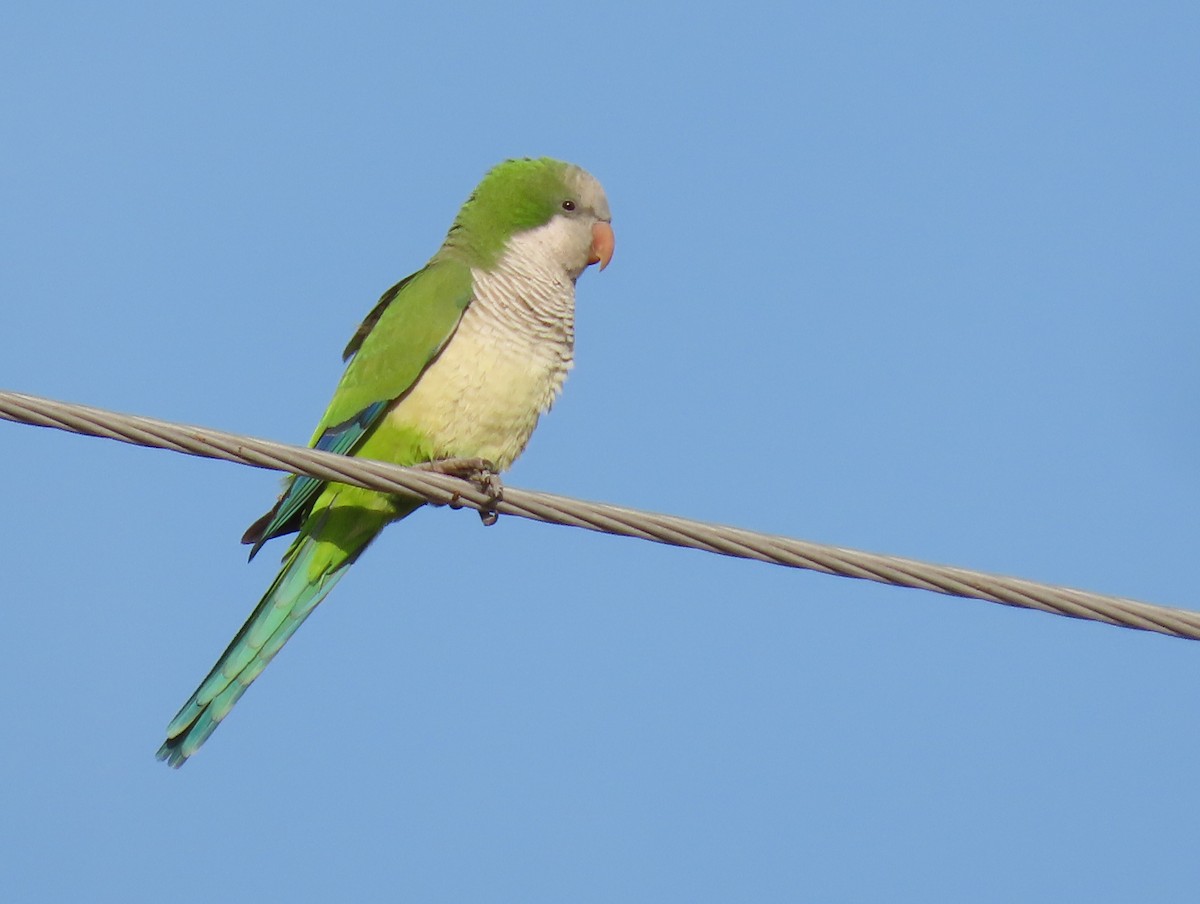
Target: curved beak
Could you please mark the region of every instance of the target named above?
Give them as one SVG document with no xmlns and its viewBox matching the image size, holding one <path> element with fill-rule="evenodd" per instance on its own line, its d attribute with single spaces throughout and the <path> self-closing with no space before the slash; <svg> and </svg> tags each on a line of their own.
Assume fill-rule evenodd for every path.
<svg viewBox="0 0 1200 904">
<path fill-rule="evenodd" d="M 599 263 L 601 271 L 608 265 L 612 258 L 615 245 L 615 235 L 609 222 L 599 221 L 592 227 L 593 237 L 591 251 L 588 261 L 589 265 Z"/>
</svg>

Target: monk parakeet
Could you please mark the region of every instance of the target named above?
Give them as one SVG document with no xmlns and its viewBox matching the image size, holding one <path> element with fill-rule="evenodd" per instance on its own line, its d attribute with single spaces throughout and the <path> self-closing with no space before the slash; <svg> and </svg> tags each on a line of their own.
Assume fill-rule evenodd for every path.
<svg viewBox="0 0 1200 904">
<path fill-rule="evenodd" d="M 615 247 L 608 202 L 600 183 L 583 169 L 555 159 L 511 159 L 490 170 L 460 210 L 440 248 L 423 268 L 386 291 L 347 344 L 343 357 L 349 362 L 310 443 L 314 448 L 406 465 L 456 458 L 482 458 L 503 471 L 523 451 L 542 413 L 552 405 L 573 362 L 575 281 L 590 264 L 608 265 Z M 385 525 L 410 515 L 421 502 L 307 477 L 292 477 L 273 509 L 248 529 L 243 539 L 254 555 L 268 539 L 296 532 L 277 577 L 203 682 L 171 722 L 157 757 L 178 768 L 203 744 L 249 686 Z"/>
</svg>

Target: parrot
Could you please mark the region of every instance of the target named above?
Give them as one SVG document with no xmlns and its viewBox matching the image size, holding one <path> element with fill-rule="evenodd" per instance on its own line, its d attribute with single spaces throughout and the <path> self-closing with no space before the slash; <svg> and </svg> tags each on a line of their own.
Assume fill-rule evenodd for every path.
<svg viewBox="0 0 1200 904">
<path fill-rule="evenodd" d="M 387 289 L 354 333 L 342 354 L 347 365 L 309 444 L 316 449 L 410 466 L 466 459 L 482 461 L 497 474 L 509 467 L 525 448 L 539 420 L 557 398 L 574 358 L 575 282 L 590 265 L 608 266 L 616 244 L 607 197 L 599 181 L 579 166 L 545 157 L 506 160 L 489 170 L 460 209 L 440 247 L 424 267 Z M 201 747 L 256 678 L 385 526 L 410 515 L 425 502 L 303 476 L 290 476 L 275 506 L 244 533 L 251 560 L 269 539 L 295 533 L 275 579 L 220 658 L 168 726 L 157 758 L 178 769 Z"/>
</svg>

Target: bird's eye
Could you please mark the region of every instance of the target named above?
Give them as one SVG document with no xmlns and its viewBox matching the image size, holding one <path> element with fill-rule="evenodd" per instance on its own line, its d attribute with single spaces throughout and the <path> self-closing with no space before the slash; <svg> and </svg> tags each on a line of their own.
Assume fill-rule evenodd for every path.
<svg viewBox="0 0 1200 904">
<path fill-rule="evenodd" d="M 563 210 L 568 211 L 573 211 L 576 209 L 576 205 L 573 200 L 567 199 L 562 202 L 561 206 Z"/>
</svg>

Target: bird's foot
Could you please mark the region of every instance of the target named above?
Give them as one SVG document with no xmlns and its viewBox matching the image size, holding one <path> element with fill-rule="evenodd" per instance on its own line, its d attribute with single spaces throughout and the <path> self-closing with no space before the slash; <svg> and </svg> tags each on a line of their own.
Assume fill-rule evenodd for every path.
<svg viewBox="0 0 1200 904">
<path fill-rule="evenodd" d="M 483 458 L 453 458 L 422 463 L 419 468 L 455 477 L 474 483 L 489 501 L 479 512 L 482 523 L 487 527 L 496 523 L 498 516 L 495 506 L 503 498 L 503 485 L 493 463 Z M 453 508 L 462 508 L 461 497 L 455 493 L 448 504 Z"/>
</svg>

